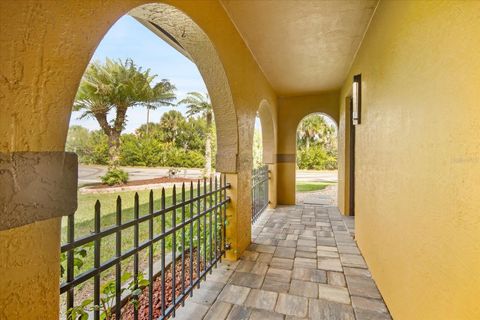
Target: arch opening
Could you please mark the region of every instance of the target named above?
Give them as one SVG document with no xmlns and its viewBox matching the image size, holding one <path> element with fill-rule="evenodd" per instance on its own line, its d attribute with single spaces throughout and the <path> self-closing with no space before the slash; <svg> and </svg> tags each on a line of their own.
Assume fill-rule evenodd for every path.
<svg viewBox="0 0 480 320">
<path fill-rule="evenodd" d="M 338 164 L 338 126 L 334 119 L 325 113 L 311 113 L 306 116 L 298 123 L 296 133 L 296 164 L 295 168 L 296 200 L 297 204 L 307 203 L 318 204 L 336 204 L 337 200 Z"/>
<path fill-rule="evenodd" d="M 199 71 L 207 90 L 197 97 L 201 102 L 197 105 L 210 104 L 212 111 L 200 110 L 197 114 L 201 113 L 205 120 L 208 132 L 208 123 L 215 121 L 212 125 L 217 135 L 210 140 L 216 155 L 216 171 L 224 173 L 237 173 L 238 137 L 237 120 L 229 85 L 225 72 L 214 46 L 207 36 L 194 21 L 179 10 L 171 6 L 163 4 L 147 4 L 134 9 L 127 13 L 163 39 L 167 38 L 167 42 L 195 64 Z M 148 115 L 146 126 L 141 126 L 134 131 L 138 139 L 134 140 L 129 137 L 123 137 L 122 144 L 134 144 L 127 156 L 136 157 L 135 149 L 140 149 L 140 145 L 155 140 L 155 127 L 169 124 L 172 128 L 177 127 L 186 121 L 178 111 L 172 110 L 163 114 L 157 126 L 148 121 Z M 109 109 L 99 118 L 97 109 L 87 111 L 92 114 L 102 129 L 106 128 L 105 134 L 116 126 L 119 118 L 119 112 L 117 107 L 115 118 L 108 114 Z M 106 196 L 95 196 L 98 198 L 102 197 L 102 223 L 110 223 L 115 210 L 109 211 L 115 203 L 117 192 Z M 91 215 L 87 218 L 78 212 L 74 215 L 81 226 L 75 225 L 75 237 L 90 233 L 92 222 Z M 143 209 L 148 203 L 147 192 L 138 191 L 139 205 Z M 64 316 L 67 302 L 65 294 L 60 296 L 61 312 Z M 67 219 L 63 219 L 62 238 L 66 242 L 67 232 Z M 178 132 L 172 129 L 172 138 L 167 142 L 174 147 Z M 126 215 L 123 219 L 129 219 L 133 208 L 128 206 L 122 210 Z M 117 133 L 118 142 L 126 122 L 119 123 L 120 128 Z M 92 211 L 94 203 L 84 203 L 83 207 L 89 207 L 88 214 Z M 92 288 L 87 285 L 80 290 L 87 295 Z M 121 195 L 126 201 L 130 202 L 132 194 Z M 124 60 L 126 70 L 134 68 Z M 198 119 L 194 119 L 186 125 L 194 125 Z M 105 243 L 109 247 L 114 248 L 115 243 Z M 169 147 L 164 147 L 162 152 L 170 152 Z M 167 197 L 167 207 L 173 201 Z M 91 262 L 84 264 L 85 268 L 91 267 Z M 125 111 L 122 116 L 124 121 L 127 116 Z M 158 135 L 158 140 L 165 138 L 161 138 L 162 133 Z M 174 174 L 169 169 L 168 175 Z M 106 250 L 105 255 L 112 254 Z M 159 156 L 154 152 L 151 156 Z M 154 205 L 158 205 L 158 201 L 154 201 Z M 186 105 L 193 103 L 185 101 Z M 147 64 L 140 67 L 149 67 Z M 149 176 L 148 172 L 143 175 Z M 108 151 L 106 157 L 110 156 Z"/>
<path fill-rule="evenodd" d="M 202 29 L 190 18 L 180 10 L 167 4 L 151 3 L 134 8 L 128 14 L 134 17 L 186 56 L 196 64 L 208 90 L 216 120 L 217 146 L 216 165 L 219 172 L 235 173 L 237 169 L 238 139 L 237 118 L 228 79 L 214 45 Z"/>
<path fill-rule="evenodd" d="M 266 100 L 262 100 L 259 106 L 257 113 L 256 128 L 259 127 L 261 131 L 262 153 L 262 160 L 264 164 L 272 164 L 276 162 L 275 156 L 276 140 L 275 127 L 270 104 Z"/>
</svg>

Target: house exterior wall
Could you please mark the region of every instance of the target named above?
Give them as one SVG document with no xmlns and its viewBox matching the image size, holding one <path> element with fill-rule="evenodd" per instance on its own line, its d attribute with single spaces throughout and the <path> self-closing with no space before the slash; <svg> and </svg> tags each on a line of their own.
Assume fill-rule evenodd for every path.
<svg viewBox="0 0 480 320">
<path fill-rule="evenodd" d="M 480 111 L 480 25 L 479 21 L 480 3 L 475 1 L 382 1 L 379 5 L 340 95 L 340 133 L 345 133 L 345 99 L 349 94 L 353 75 L 362 73 L 362 124 L 356 127 L 356 239 L 377 284 L 394 319 L 480 319 L 480 270 Z M 345 136 L 341 135 L 339 142 L 345 146 Z"/>
<path fill-rule="evenodd" d="M 312 112 L 324 112 L 339 122 L 339 207 L 345 215 L 348 184 L 347 128 L 346 101 L 354 74 L 362 73 L 362 124 L 357 127 L 356 182 L 356 239 L 394 319 L 479 319 L 480 271 L 480 146 L 479 142 L 480 116 L 478 105 L 480 98 L 480 31 L 478 2 L 414 1 L 382 1 L 378 8 L 342 90 L 295 97 L 277 98 L 221 5 L 216 1 L 168 1 L 198 24 L 214 44 L 228 79 L 237 119 L 238 141 L 238 164 L 235 172 L 229 173 L 233 203 L 228 215 L 232 218 L 228 234 L 234 247 L 229 258 L 236 259 L 250 243 L 250 196 L 251 154 L 255 113 L 264 99 L 271 107 L 277 144 L 275 151 L 277 163 L 270 164 L 278 190 L 278 204 L 295 204 L 295 136 L 298 122 Z M 83 72 L 96 47 L 110 26 L 121 16 L 136 6 L 151 2 L 143 0 L 107 1 L 73 1 L 24 0 L 0 2 L 0 139 L 0 152 L 39 151 L 63 151 L 72 102 Z M 0 319 L 58 319 L 60 219 L 55 218 L 0 232 Z"/>
</svg>

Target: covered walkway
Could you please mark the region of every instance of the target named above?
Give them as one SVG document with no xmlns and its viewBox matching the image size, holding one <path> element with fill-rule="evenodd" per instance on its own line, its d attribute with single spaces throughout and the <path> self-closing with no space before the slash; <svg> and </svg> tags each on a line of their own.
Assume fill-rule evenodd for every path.
<svg viewBox="0 0 480 320">
<path fill-rule="evenodd" d="M 260 320 L 279 319 L 376 320 L 391 319 L 387 309 L 366 265 L 337 208 L 333 206 L 307 205 L 286 206 L 264 212 L 253 228 L 252 244 L 238 262 L 223 262 L 202 285 L 201 289 L 194 291 L 194 296 L 186 301 L 185 307 L 178 310 L 176 319 L 256 319 Z"/>
</svg>

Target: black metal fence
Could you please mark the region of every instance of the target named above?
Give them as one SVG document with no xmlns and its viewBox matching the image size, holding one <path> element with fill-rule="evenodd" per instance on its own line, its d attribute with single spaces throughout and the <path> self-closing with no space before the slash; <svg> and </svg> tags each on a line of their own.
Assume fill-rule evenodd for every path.
<svg viewBox="0 0 480 320">
<path fill-rule="evenodd" d="M 154 193 L 150 190 L 148 204 L 148 212 L 141 213 L 138 193 L 135 194 L 132 220 L 124 221 L 122 214 L 122 198 L 117 198 L 114 225 L 101 228 L 102 222 L 101 205 L 98 200 L 95 205 L 94 224 L 90 234 L 75 239 L 75 215 L 68 216 L 67 241 L 61 248 L 61 280 L 60 293 L 64 301 L 62 315 L 68 319 L 164 319 L 175 314 L 175 310 L 192 292 L 195 286 L 200 287 L 200 282 L 213 267 L 217 265 L 228 246 L 226 242 L 226 210 L 229 199 L 226 192 L 230 185 L 226 183 L 226 176 L 222 175 L 213 179 L 198 181 L 195 186 L 193 182 L 186 188 L 184 183 L 179 191 L 174 185 L 171 197 L 166 195 L 163 188 L 160 196 L 160 210 L 154 211 Z M 110 255 L 106 255 L 107 249 L 101 244 L 109 238 L 111 248 L 115 242 L 115 249 L 110 248 Z M 143 234 L 149 234 L 142 239 L 140 229 Z"/>
<path fill-rule="evenodd" d="M 263 211 L 267 208 L 269 201 L 268 195 L 269 191 L 268 189 L 269 179 L 269 172 L 268 167 L 269 166 L 265 165 L 258 168 L 253 169 L 252 174 L 252 223 L 254 223 Z"/>
</svg>

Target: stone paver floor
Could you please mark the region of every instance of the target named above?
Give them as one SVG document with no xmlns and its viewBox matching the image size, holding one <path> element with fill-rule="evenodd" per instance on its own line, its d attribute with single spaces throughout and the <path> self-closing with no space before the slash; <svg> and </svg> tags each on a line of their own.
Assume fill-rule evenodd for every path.
<svg viewBox="0 0 480 320">
<path fill-rule="evenodd" d="M 185 307 L 178 309 L 175 319 L 250 320 L 289 319 L 364 320 L 379 320 L 392 319 L 362 257 L 337 208 L 333 206 L 320 206 L 298 205 L 267 210 L 255 224 L 252 231 L 252 243 L 238 262 L 222 262 L 199 288 L 194 291 L 194 296 L 185 302 Z"/>
</svg>

